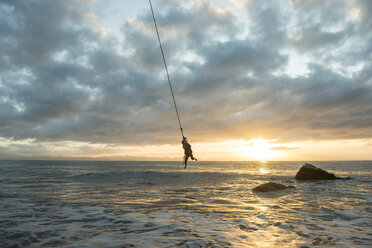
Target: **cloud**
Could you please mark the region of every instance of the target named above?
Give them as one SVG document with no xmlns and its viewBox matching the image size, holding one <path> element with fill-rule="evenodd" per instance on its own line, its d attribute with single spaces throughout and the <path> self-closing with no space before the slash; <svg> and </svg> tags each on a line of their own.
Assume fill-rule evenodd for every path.
<svg viewBox="0 0 372 248">
<path fill-rule="evenodd" d="M 187 3 L 176 1 L 154 1 L 154 6 L 179 109 L 186 133 L 201 142 L 262 137 L 285 141 L 372 138 L 372 65 L 372 24 L 368 12 L 372 7 L 369 1 L 330 1 L 325 4 L 321 1 L 246 1 L 224 8 L 200 0 Z M 177 123 L 150 12 L 142 12 L 134 19 L 123 19 L 120 32 L 105 30 L 89 1 L 0 1 L 0 137 L 16 140 L 33 139 L 35 143 L 44 142 L 71 141 L 110 144 L 174 144 L 179 138 Z M 287 69 L 293 59 L 302 57 L 306 73 L 290 74 Z M 295 71 L 297 65 L 291 64 Z"/>
</svg>

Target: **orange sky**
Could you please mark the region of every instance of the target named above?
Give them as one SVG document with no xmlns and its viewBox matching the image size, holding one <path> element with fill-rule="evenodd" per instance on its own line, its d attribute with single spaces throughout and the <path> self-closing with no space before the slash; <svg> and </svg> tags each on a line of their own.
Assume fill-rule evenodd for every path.
<svg viewBox="0 0 372 248">
<path fill-rule="evenodd" d="M 372 160 L 371 152 L 372 144 L 371 140 L 348 140 L 291 142 L 287 143 L 278 143 L 274 140 L 253 139 L 249 141 L 241 140 L 231 140 L 222 142 L 208 143 L 191 143 L 195 156 L 201 161 L 227 160 L 232 161 L 310 161 L 333 160 Z M 70 159 L 123 160 L 182 160 L 183 152 L 181 144 L 173 145 L 127 146 L 99 144 L 66 141 L 58 142 L 46 142 L 39 146 L 39 150 L 35 152 L 33 140 L 16 141 L 0 139 L 0 148 L 7 149 L 12 156 L 3 154 L 3 158 L 59 159 L 65 158 Z"/>
</svg>

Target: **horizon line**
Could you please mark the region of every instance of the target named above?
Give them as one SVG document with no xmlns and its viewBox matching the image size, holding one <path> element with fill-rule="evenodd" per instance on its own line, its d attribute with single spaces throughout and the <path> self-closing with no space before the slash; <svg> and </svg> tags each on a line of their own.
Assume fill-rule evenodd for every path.
<svg viewBox="0 0 372 248">
<path fill-rule="evenodd" d="M 0 161 L 69 161 L 92 162 L 182 162 L 182 160 L 110 160 L 106 159 L 106 160 L 100 159 L 94 160 L 96 159 L 72 159 L 62 158 L 60 159 L 56 158 L 52 159 L 34 158 L 22 158 L 16 159 L 18 158 L 2 159 L 0 157 Z M 264 161 L 256 160 L 204 160 L 198 160 L 198 162 L 193 161 L 189 161 L 192 163 L 205 162 L 258 162 L 262 163 L 275 162 L 372 162 L 372 158 L 371 160 L 268 160 Z"/>
</svg>

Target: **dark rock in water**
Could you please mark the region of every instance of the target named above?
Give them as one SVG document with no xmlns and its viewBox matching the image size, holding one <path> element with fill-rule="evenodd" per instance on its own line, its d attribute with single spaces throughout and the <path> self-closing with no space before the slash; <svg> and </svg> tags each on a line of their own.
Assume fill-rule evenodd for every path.
<svg viewBox="0 0 372 248">
<path fill-rule="evenodd" d="M 338 178 L 335 175 L 313 165 L 308 163 L 305 163 L 296 174 L 295 179 L 300 180 L 333 180 Z"/>
<path fill-rule="evenodd" d="M 254 188 L 253 187 L 253 191 L 258 192 L 264 192 L 275 191 L 287 189 L 292 188 L 296 188 L 293 186 L 287 186 L 280 184 L 272 182 L 270 182 L 258 186 Z"/>
</svg>

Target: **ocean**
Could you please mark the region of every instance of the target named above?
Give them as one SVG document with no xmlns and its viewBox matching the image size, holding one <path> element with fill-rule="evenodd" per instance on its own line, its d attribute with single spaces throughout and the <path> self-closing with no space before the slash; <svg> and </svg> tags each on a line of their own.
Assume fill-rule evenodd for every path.
<svg viewBox="0 0 372 248">
<path fill-rule="evenodd" d="M 81 161 L 0 161 L 0 247 L 197 247 L 372 247 L 372 161 L 360 162 L 309 162 L 339 176 L 351 176 L 351 180 L 318 181 L 300 182 L 293 178 L 304 162 L 191 162 L 185 171 L 181 162 L 103 162 Z M 254 193 L 251 188 L 270 181 L 297 187 L 273 193 Z"/>
</svg>

